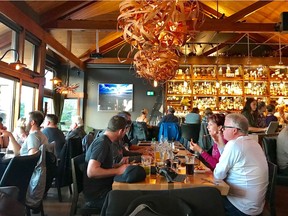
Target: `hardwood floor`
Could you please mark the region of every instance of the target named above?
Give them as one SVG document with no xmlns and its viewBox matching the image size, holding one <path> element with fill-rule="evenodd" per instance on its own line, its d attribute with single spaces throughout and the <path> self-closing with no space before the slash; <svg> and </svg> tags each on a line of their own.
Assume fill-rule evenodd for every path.
<svg viewBox="0 0 288 216">
<path fill-rule="evenodd" d="M 57 190 L 53 188 L 49 190 L 48 194 L 44 201 L 44 209 L 45 215 L 50 216 L 69 216 L 70 213 L 71 197 L 69 193 L 68 187 L 64 187 L 66 188 L 62 188 L 63 202 L 58 202 Z M 276 201 L 275 199 L 277 216 L 287 216 L 288 214 L 288 187 L 282 186 L 277 186 L 276 189 Z"/>
</svg>

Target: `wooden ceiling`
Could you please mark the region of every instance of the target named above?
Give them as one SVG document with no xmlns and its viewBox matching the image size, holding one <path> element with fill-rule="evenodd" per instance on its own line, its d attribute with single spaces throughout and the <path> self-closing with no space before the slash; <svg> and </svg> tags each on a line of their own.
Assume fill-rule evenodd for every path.
<svg viewBox="0 0 288 216">
<path fill-rule="evenodd" d="M 217 53 L 222 56 L 247 56 L 249 47 L 251 56 L 279 56 L 279 47 L 281 47 L 282 56 L 288 56 L 288 35 L 283 32 L 279 32 L 280 17 L 282 12 L 288 11 L 288 1 L 282 0 L 249 1 L 201 0 L 199 4 L 201 11 L 205 15 L 205 20 L 203 24 L 199 29 L 195 37 L 185 49 L 190 51 L 190 55 L 205 56 L 214 55 Z M 119 49 L 126 43 L 121 39 L 122 32 L 117 30 L 117 18 L 119 14 L 119 1 L 30 1 L 12 2 L 24 12 L 35 20 L 36 23 L 53 37 L 69 51 L 83 62 L 87 62 L 91 61 L 90 54 L 96 52 L 96 30 L 99 30 L 99 51 L 106 57 L 114 58 L 126 56 L 128 45 L 118 54 Z"/>
</svg>

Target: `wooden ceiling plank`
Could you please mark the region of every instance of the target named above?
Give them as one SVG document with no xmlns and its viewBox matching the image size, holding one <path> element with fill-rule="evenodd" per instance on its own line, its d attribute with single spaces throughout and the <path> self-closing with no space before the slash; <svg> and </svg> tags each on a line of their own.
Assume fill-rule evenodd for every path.
<svg viewBox="0 0 288 216">
<path fill-rule="evenodd" d="M 70 61 L 82 69 L 84 68 L 82 61 L 75 56 L 75 55 L 70 52 L 62 45 L 48 33 L 45 31 L 36 23 L 29 17 L 20 10 L 14 5 L 10 2 L 6 1 L 2 1 L 4 2 L 1 2 L 0 12 L 1 12 L 17 23 L 21 23 L 21 26 L 28 30 L 29 31 L 37 37 L 42 40 L 47 44 L 57 53 L 65 58 L 69 59 Z"/>
<path fill-rule="evenodd" d="M 40 21 L 41 26 L 44 26 L 51 22 L 52 22 L 62 17 L 64 17 L 84 7 L 90 6 L 89 5 L 94 2 L 86 1 L 67 1 L 61 5 L 46 12 L 42 15 L 41 14 Z"/>
<path fill-rule="evenodd" d="M 219 50 L 230 44 L 235 42 L 235 43 L 239 41 L 244 35 L 245 34 L 241 34 L 237 35 L 237 36 L 230 39 L 226 41 L 221 43 L 215 47 L 210 49 L 202 54 L 205 56 L 208 56 L 215 52 L 217 52 L 217 50 Z"/>
<path fill-rule="evenodd" d="M 58 20 L 54 22 L 53 22 L 48 25 L 44 26 L 47 28 L 52 29 L 58 28 L 56 29 L 74 29 L 72 30 L 81 29 L 92 29 L 94 30 L 99 29 L 112 30 L 116 30 L 117 28 L 117 21 L 115 20 L 96 21 L 92 20 Z"/>
<path fill-rule="evenodd" d="M 274 0 L 266 0 L 264 1 L 260 0 L 256 2 L 239 11 L 228 17 L 224 19 L 225 21 L 225 23 L 233 23 L 241 19 L 242 18 L 247 16 L 251 14 L 252 13 L 254 13 L 261 8 L 266 5 L 272 2 Z"/>
</svg>

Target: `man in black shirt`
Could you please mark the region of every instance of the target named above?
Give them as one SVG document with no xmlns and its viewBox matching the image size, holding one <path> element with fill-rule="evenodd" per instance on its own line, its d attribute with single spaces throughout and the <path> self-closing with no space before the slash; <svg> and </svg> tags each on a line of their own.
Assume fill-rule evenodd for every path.
<svg viewBox="0 0 288 216">
<path fill-rule="evenodd" d="M 126 169 L 129 165 L 126 157 L 118 164 L 113 164 L 113 143 L 122 139 L 126 133 L 128 125 L 127 126 L 127 121 L 124 117 L 118 116 L 113 116 L 110 120 L 107 128 L 103 135 L 93 141 L 87 150 L 85 159 L 88 164 L 87 169 L 87 174 L 84 179 L 84 195 L 87 207 L 92 207 L 101 209 L 103 205 L 105 198 L 107 194 L 112 188 L 113 179 L 115 175 L 121 175 Z"/>
</svg>

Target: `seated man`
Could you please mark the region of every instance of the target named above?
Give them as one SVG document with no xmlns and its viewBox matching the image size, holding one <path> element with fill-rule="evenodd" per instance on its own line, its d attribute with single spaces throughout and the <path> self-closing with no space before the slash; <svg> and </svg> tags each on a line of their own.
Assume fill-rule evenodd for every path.
<svg viewBox="0 0 288 216">
<path fill-rule="evenodd" d="M 80 137 L 82 139 L 85 137 L 86 133 L 84 129 L 84 125 L 83 120 L 80 116 L 73 116 L 72 118 L 72 122 L 70 127 L 70 131 L 68 132 L 66 136 L 66 140 L 70 139 L 71 138 L 76 138 Z"/>
<path fill-rule="evenodd" d="M 227 216 L 258 215 L 262 212 L 265 202 L 265 196 L 268 184 L 268 167 L 265 155 L 259 144 L 252 138 L 248 136 L 248 120 L 241 114 L 234 113 L 226 116 L 223 128 L 224 139 L 228 140 L 223 152 L 215 169 L 214 170 L 214 178 L 225 180 L 230 187 L 229 193 L 227 197 L 224 197 L 224 204 Z"/>
<path fill-rule="evenodd" d="M 288 141 L 287 143 L 288 137 L 288 124 L 286 127 L 282 129 L 277 138 L 277 163 L 279 167 L 279 173 L 282 174 L 287 175 L 288 177 Z"/>
<path fill-rule="evenodd" d="M 30 155 L 36 153 L 42 145 L 48 145 L 48 140 L 46 136 L 40 131 L 40 127 L 44 119 L 44 115 L 39 111 L 34 111 L 29 113 L 29 120 L 25 129 L 30 132 L 28 136 L 25 140 L 22 146 L 16 141 L 12 133 L 8 131 L 1 131 L 4 136 L 9 137 L 10 143 L 12 146 L 15 155 Z M 36 166 L 30 182 L 38 182 L 38 185 L 30 184 L 27 191 L 26 202 L 27 205 L 33 207 L 37 207 L 39 206 L 44 194 L 46 185 L 45 186 L 46 180 L 46 168 L 44 170 L 45 162 L 39 161 Z"/>
<path fill-rule="evenodd" d="M 101 209 L 107 194 L 112 188 L 113 179 L 115 175 L 121 175 L 126 169 L 129 164 L 122 164 L 128 162 L 123 160 L 118 164 L 113 164 L 113 142 L 116 142 L 122 139 L 126 133 L 127 129 L 127 122 L 125 118 L 120 116 L 113 116 L 110 120 L 107 128 L 103 135 L 94 140 L 89 147 L 86 153 L 86 157 L 85 159 L 88 164 L 87 171 L 87 177 L 85 174 L 84 181 L 84 186 L 83 191 L 87 207 L 92 207 Z"/>
<path fill-rule="evenodd" d="M 158 127 L 160 127 L 163 122 L 170 122 L 179 123 L 179 121 L 178 117 L 174 115 L 175 111 L 175 109 L 171 107 L 167 110 L 167 115 L 163 116 L 159 123 L 158 122 Z"/>
<path fill-rule="evenodd" d="M 65 142 L 65 137 L 62 131 L 58 128 L 57 123 L 58 125 L 58 118 L 56 115 L 52 114 L 47 114 L 43 123 L 44 128 L 42 131 L 42 133 L 46 135 L 48 139 L 49 144 L 50 143 L 54 141 L 55 141 L 55 146 L 56 154 L 57 158 L 60 158 L 60 154 L 63 146 L 64 146 Z"/>
</svg>

